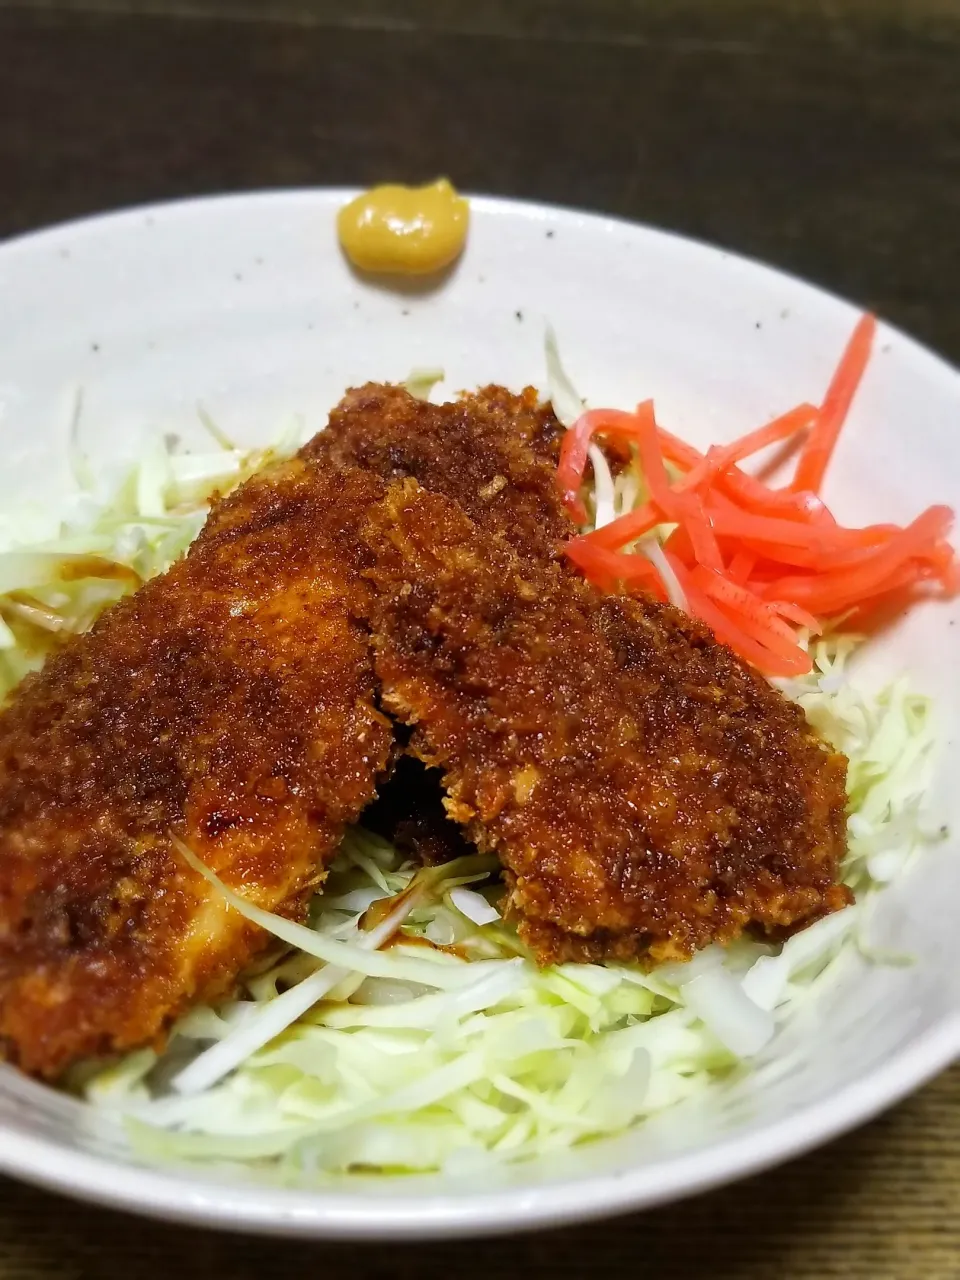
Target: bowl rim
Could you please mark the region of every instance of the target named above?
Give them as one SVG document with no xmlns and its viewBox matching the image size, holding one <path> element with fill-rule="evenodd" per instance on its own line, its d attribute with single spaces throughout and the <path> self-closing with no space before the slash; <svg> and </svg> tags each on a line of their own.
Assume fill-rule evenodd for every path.
<svg viewBox="0 0 960 1280">
<path fill-rule="evenodd" d="M 848 1132 L 910 1094 L 960 1057 L 960 1016 L 950 1016 L 870 1075 L 757 1131 L 726 1138 L 707 1148 L 635 1168 L 535 1186 L 511 1186 L 477 1195 L 431 1194 L 369 1198 L 361 1192 L 298 1191 L 248 1183 L 215 1182 L 190 1176 L 182 1167 L 161 1171 L 72 1150 L 45 1138 L 1 1131 L 0 1171 L 46 1189 L 105 1207 L 187 1225 L 212 1227 L 237 1233 L 350 1241 L 407 1241 L 493 1235 L 586 1222 L 681 1200 L 779 1165 Z"/>
<path fill-rule="evenodd" d="M 180 1223 L 268 1235 L 347 1240 L 414 1240 L 486 1235 L 575 1223 L 662 1205 L 756 1173 L 808 1151 L 856 1127 L 909 1094 L 960 1057 L 960 1011 L 949 1010 L 921 1036 L 909 1042 L 862 1079 L 752 1132 L 730 1135 L 701 1150 L 610 1173 L 592 1172 L 563 1181 L 464 1195 L 448 1192 L 370 1197 L 355 1191 L 300 1191 L 246 1182 L 215 1182 L 180 1167 L 164 1170 L 123 1163 L 61 1145 L 57 1140 L 11 1130 L 0 1123 L 0 1173 L 95 1204 Z M 0 259 L 60 236 L 93 233 L 155 214 L 187 214 L 264 202 L 338 203 L 356 194 L 351 187 L 297 187 L 193 197 L 138 205 L 58 223 L 0 241 Z M 719 255 L 780 279 L 851 311 L 850 301 L 760 261 L 669 230 L 590 211 L 494 196 L 470 195 L 472 205 L 486 214 L 517 216 L 554 223 L 592 224 L 598 232 L 639 232 L 701 253 Z M 884 322 L 921 360 L 928 375 L 958 377 L 948 361 Z"/>
</svg>

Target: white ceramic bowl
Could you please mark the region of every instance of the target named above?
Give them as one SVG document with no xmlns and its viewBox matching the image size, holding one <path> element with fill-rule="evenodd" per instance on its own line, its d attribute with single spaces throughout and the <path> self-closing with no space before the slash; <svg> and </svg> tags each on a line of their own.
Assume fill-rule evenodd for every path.
<svg viewBox="0 0 960 1280">
<path fill-rule="evenodd" d="M 58 228 L 0 246 L 0 422 L 4 452 L 0 506 L 29 496 L 50 503 L 66 490 L 67 419 L 74 387 L 84 387 L 83 439 L 96 458 L 133 454 L 142 431 L 159 425 L 191 436 L 200 399 L 236 438 L 260 440 L 285 411 L 301 411 L 318 428 L 347 384 L 403 378 L 414 365 L 443 365 L 450 385 L 543 383 L 543 318 L 554 322 L 570 372 L 592 402 L 628 405 L 653 394 L 665 423 L 696 441 L 722 440 L 801 400 L 818 398 L 856 315 L 852 307 L 788 277 L 714 249 L 638 226 L 539 206 L 476 199 L 468 251 L 450 277 L 431 291 L 385 289 L 352 276 L 334 244 L 334 213 L 350 192 L 306 191 L 206 200 L 138 210 Z M 960 853 L 954 838 L 928 854 L 888 893 L 876 924 L 877 938 L 917 957 L 910 970 L 863 966 L 829 991 L 769 1049 L 750 1078 L 615 1139 L 475 1182 L 432 1177 L 343 1183 L 336 1191 L 263 1189 L 232 1175 L 170 1173 L 141 1167 L 86 1135 L 79 1105 L 0 1067 L 0 1171 L 116 1207 L 222 1227 L 321 1237 L 422 1237 L 520 1229 L 652 1205 L 747 1174 L 796 1154 L 853 1126 L 913 1089 L 960 1054 Z M 932 501 L 960 502 L 960 376 L 895 330 L 884 329 L 831 476 L 828 495 L 846 520 L 907 519 Z M 944 746 L 931 807 L 938 820 L 960 826 L 956 777 L 960 763 L 957 605 L 921 609 L 872 648 L 870 661 L 885 673 L 906 668 L 940 707 Z"/>
</svg>

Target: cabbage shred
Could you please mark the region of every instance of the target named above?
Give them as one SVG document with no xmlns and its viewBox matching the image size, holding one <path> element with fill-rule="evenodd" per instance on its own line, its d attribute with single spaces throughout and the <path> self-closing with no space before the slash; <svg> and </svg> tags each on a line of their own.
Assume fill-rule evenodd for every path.
<svg viewBox="0 0 960 1280">
<path fill-rule="evenodd" d="M 783 686 L 825 738 L 849 756 L 850 842 L 844 877 L 857 893 L 858 905 L 816 923 L 779 947 L 752 940 L 704 950 L 692 962 L 645 972 L 637 966 L 567 964 L 538 969 L 512 926 L 498 914 L 502 888 L 491 859 L 465 858 L 440 868 L 419 869 L 392 845 L 359 827 L 349 831 L 310 910 L 306 934 L 290 934 L 290 923 L 260 912 L 258 923 L 283 936 L 221 1004 L 196 1008 L 179 1021 L 161 1058 L 148 1049 L 76 1071 L 72 1084 L 108 1124 L 119 1119 L 134 1150 L 149 1161 L 234 1162 L 299 1182 L 357 1172 L 467 1171 L 539 1155 L 621 1130 L 700 1091 L 764 1052 L 840 955 L 858 944 L 863 898 L 901 872 L 927 836 L 922 806 L 934 737 L 929 703 L 899 680 L 878 693 L 860 688 L 853 675 L 855 639 L 830 635 L 813 642 L 814 671 Z M 242 451 L 212 427 L 218 448 L 211 453 L 181 453 L 158 437 L 135 467 L 111 486 L 99 482 L 74 441 L 72 457 L 82 491 L 59 522 L 25 510 L 0 519 L 0 696 L 5 696 L 65 635 L 84 630 L 105 606 L 172 563 L 198 534 L 210 495 L 229 491 L 270 458 L 288 456 L 300 443 L 300 424 L 288 423 L 266 451 Z M 642 478 L 628 469 L 614 480 L 599 466 L 598 515 L 607 520 L 643 500 Z M 568 419 L 582 405 L 560 366 L 554 342 L 548 353 L 551 383 Z M 371 941 L 369 928 L 393 911 L 396 918 Z"/>
</svg>

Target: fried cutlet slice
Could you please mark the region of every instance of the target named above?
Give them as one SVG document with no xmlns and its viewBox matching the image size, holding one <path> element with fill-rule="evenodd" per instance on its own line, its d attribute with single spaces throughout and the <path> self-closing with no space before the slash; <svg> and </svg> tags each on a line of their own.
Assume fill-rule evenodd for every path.
<svg viewBox="0 0 960 1280">
<path fill-rule="evenodd" d="M 654 600 L 602 595 L 552 562 L 517 554 L 502 537 L 481 531 L 456 504 L 409 481 L 392 486 L 384 502 L 372 508 L 364 536 L 374 552 L 372 632 L 385 707 L 414 728 L 409 749 L 443 774 L 448 810 L 483 851 L 497 852 L 508 874 L 510 910 L 539 960 L 619 958 L 655 961 L 686 956 L 711 941 L 730 941 L 751 925 L 772 932 L 799 926 L 850 900 L 836 876 L 845 848 L 845 760 L 819 740 L 800 709 L 744 665 L 698 622 Z"/>
<path fill-rule="evenodd" d="M 518 396 L 499 386 L 492 386 L 438 406 L 419 400 L 397 385 L 371 384 L 350 391 L 332 413 L 327 427 L 304 448 L 304 455 L 335 466 L 354 465 L 371 470 L 386 481 L 413 478 L 424 487 L 455 500 L 482 530 L 501 535 L 522 553 L 553 559 L 564 539 L 577 531 L 562 506 L 555 477 L 562 428 L 550 408 L 539 405 L 537 392 L 530 387 Z M 438 863 L 470 851 L 461 831 L 442 811 L 439 786 L 417 761 L 400 756 L 393 775 L 383 786 L 378 800 L 362 821 L 422 861 Z"/>
<path fill-rule="evenodd" d="M 400 386 L 370 384 L 349 392 L 330 416 L 328 426 L 305 447 L 303 455 L 340 466 L 352 464 L 372 471 L 386 481 L 413 478 L 425 488 L 451 498 L 486 532 L 499 533 L 520 552 L 549 559 L 557 556 L 561 542 L 576 531 L 562 505 L 555 476 L 562 428 L 550 408 L 540 406 L 534 388 L 517 395 L 494 385 L 439 406 L 416 399 Z"/>
<path fill-rule="evenodd" d="M 365 617 L 370 593 L 356 571 L 367 558 L 355 535 L 362 514 L 384 489 L 377 477 L 357 470 L 333 473 L 299 460 L 258 475 L 216 508 L 187 557 L 104 614 L 89 633 L 72 640 L 20 688 L 0 718 L 0 1044 L 8 1057 L 32 1073 L 53 1078 L 75 1060 L 152 1042 L 187 1005 L 222 994 L 267 938 L 232 909 L 171 848 L 171 830 L 225 880 L 258 906 L 297 916 L 344 831 L 371 799 L 392 750 L 393 729 L 377 708 Z"/>
</svg>

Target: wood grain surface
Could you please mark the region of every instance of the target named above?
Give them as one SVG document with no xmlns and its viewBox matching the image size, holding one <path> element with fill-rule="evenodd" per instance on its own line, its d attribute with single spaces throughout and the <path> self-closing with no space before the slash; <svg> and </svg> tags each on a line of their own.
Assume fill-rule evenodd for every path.
<svg viewBox="0 0 960 1280">
<path fill-rule="evenodd" d="M 444 171 L 465 188 L 596 208 L 674 228 L 771 261 L 876 308 L 958 362 L 960 356 L 960 0 L 142 0 L 0 0 L 0 236 L 117 205 L 225 189 L 427 178 Z M 524 1238 L 410 1248 L 282 1244 L 139 1222 L 0 1180 L 0 1280 L 185 1280 L 349 1274 L 354 1280 L 618 1273 L 682 1280 L 941 1280 L 960 1276 L 960 1072 L 957 1067 L 888 1115 L 819 1152 L 750 1182 L 646 1215 Z"/>
</svg>

